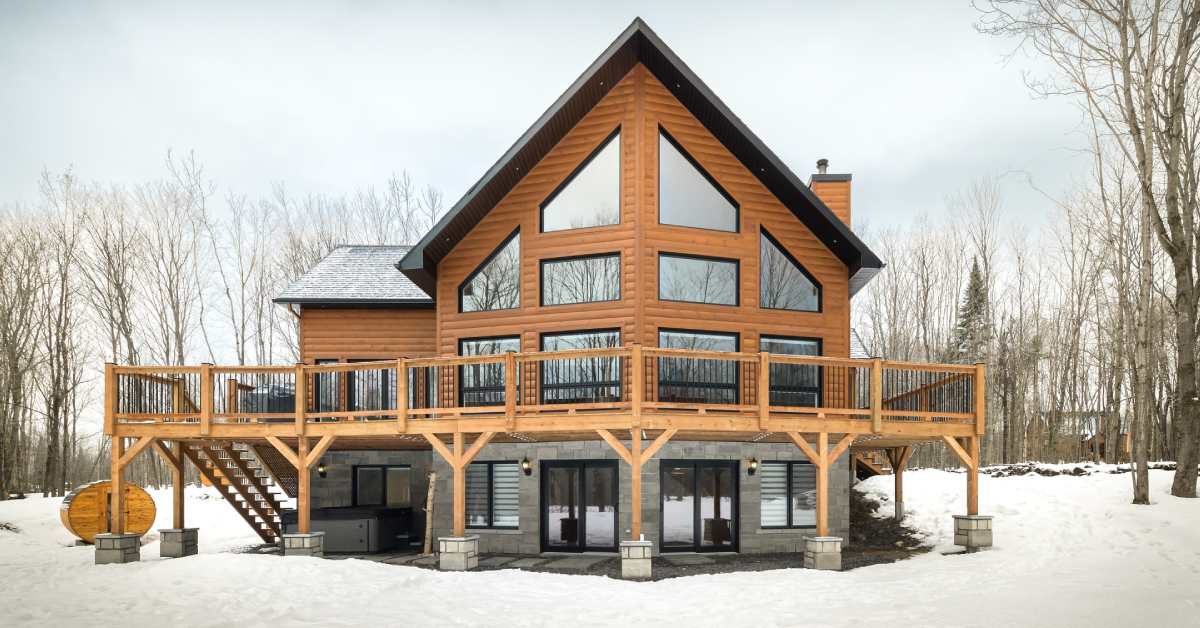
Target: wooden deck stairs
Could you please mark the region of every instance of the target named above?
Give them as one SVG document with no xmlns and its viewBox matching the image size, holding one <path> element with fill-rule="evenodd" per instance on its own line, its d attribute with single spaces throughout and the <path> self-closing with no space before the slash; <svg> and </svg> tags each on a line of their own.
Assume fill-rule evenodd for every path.
<svg viewBox="0 0 1200 628">
<path fill-rule="evenodd" d="M 287 497 L 296 498 L 298 487 L 298 475 L 295 467 L 282 456 L 273 446 L 249 445 L 249 449 L 261 464 L 261 468 L 274 483 Z"/>
<path fill-rule="evenodd" d="M 283 507 L 278 494 L 270 489 L 279 487 L 251 448 L 245 444 L 220 441 L 209 443 L 189 443 L 183 450 L 184 454 L 242 517 L 266 543 L 275 543 L 282 534 L 280 516 Z"/>
<path fill-rule="evenodd" d="M 878 450 L 864 450 L 853 452 L 854 471 L 857 478 L 863 479 L 880 475 L 888 475 L 892 474 L 892 469 L 887 456 L 884 451 Z"/>
</svg>

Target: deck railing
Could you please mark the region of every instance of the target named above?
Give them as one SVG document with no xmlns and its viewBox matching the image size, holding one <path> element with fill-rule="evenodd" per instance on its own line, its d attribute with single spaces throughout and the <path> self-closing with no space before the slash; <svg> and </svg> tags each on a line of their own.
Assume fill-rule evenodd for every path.
<svg viewBox="0 0 1200 628">
<path fill-rule="evenodd" d="M 388 420 L 417 421 L 495 415 L 509 418 L 585 414 L 666 414 L 778 417 L 839 417 L 862 422 L 877 433 L 887 424 L 919 422 L 973 424 L 981 431 L 982 366 L 933 364 L 759 353 L 734 353 L 636 346 L 462 357 L 444 357 L 287 366 L 108 366 L 106 372 L 108 428 L 129 423 L 199 423 L 203 434 L 214 424 L 354 422 Z"/>
</svg>

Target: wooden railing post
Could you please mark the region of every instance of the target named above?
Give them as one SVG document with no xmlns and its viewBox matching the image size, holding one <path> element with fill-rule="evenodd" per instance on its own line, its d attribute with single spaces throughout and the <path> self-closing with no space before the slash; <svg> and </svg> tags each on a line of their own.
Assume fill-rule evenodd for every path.
<svg viewBox="0 0 1200 628">
<path fill-rule="evenodd" d="M 201 435 L 208 436 L 211 432 L 211 425 L 214 407 L 214 385 L 212 371 L 213 365 L 210 363 L 203 363 L 200 368 L 200 431 Z"/>
<path fill-rule="evenodd" d="M 117 402 L 117 376 L 115 372 L 115 364 L 111 363 L 106 363 L 104 369 L 105 377 L 104 400 L 104 434 L 111 436 L 115 433 L 115 417 Z"/>
<path fill-rule="evenodd" d="M 634 428 L 640 428 L 645 385 L 644 362 L 641 343 L 632 343 L 630 356 L 631 361 L 630 376 L 631 423 Z"/>
<path fill-rule="evenodd" d="M 879 358 L 873 358 L 871 362 L 871 382 L 870 386 L 871 404 L 872 433 L 879 434 L 882 430 L 883 390 L 882 392 L 883 376 L 883 361 Z"/>
<path fill-rule="evenodd" d="M 757 402 L 759 413 L 759 427 L 761 431 L 769 431 L 770 403 L 770 373 L 769 369 L 770 363 L 770 356 L 769 352 L 763 351 L 759 355 Z"/>
<path fill-rule="evenodd" d="M 504 374 L 506 431 L 510 432 L 514 429 L 515 423 L 517 388 L 517 366 L 516 353 L 509 351 L 505 353 Z"/>
<path fill-rule="evenodd" d="M 294 410 L 295 432 L 297 436 L 304 436 L 306 433 L 306 412 L 308 392 L 307 389 L 307 378 L 303 363 L 297 363 L 295 366 L 295 393 Z"/>
<path fill-rule="evenodd" d="M 976 434 L 980 436 L 985 435 L 986 419 L 986 365 L 983 363 L 976 363 L 974 377 L 974 391 L 975 395 L 974 406 Z"/>
<path fill-rule="evenodd" d="M 407 361 L 404 357 L 397 360 L 397 426 L 398 432 L 402 434 L 407 432 L 407 423 L 409 412 L 409 399 L 408 384 Z"/>
</svg>

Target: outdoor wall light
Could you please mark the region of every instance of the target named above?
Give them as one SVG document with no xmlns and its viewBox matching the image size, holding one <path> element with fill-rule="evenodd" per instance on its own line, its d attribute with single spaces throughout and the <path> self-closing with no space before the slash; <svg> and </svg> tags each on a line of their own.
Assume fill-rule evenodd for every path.
<svg viewBox="0 0 1200 628">
<path fill-rule="evenodd" d="M 751 476 L 755 475 L 759 465 L 759 461 L 755 458 L 752 457 L 748 462 L 747 467 L 747 473 Z"/>
<path fill-rule="evenodd" d="M 526 476 L 530 476 L 532 472 L 532 463 L 526 456 L 520 463 L 521 468 L 523 472 Z"/>
<path fill-rule="evenodd" d="M 317 473 L 320 478 L 326 478 L 327 474 L 327 469 L 325 464 L 322 459 L 317 466 Z"/>
</svg>

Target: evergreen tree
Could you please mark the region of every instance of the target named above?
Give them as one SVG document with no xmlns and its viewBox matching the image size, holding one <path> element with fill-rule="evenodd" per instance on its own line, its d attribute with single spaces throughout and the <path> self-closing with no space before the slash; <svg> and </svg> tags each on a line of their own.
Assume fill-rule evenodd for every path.
<svg viewBox="0 0 1200 628">
<path fill-rule="evenodd" d="M 954 344 L 952 354 L 956 360 L 964 362 L 975 362 L 982 359 L 988 338 L 988 301 L 987 286 L 978 263 L 978 259 L 974 257 L 967 285 L 959 310 L 957 323 L 954 334 Z"/>
</svg>

